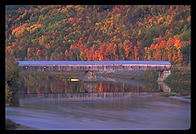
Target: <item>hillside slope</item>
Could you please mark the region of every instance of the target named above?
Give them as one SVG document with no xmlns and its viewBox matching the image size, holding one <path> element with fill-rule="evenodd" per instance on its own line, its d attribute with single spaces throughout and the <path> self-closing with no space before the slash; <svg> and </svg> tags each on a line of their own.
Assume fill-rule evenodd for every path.
<svg viewBox="0 0 196 134">
<path fill-rule="evenodd" d="M 172 64 L 179 65 L 186 64 L 190 62 L 191 27 L 190 22 L 191 21 L 190 6 L 180 6 L 176 5 L 171 6 L 159 5 L 118 5 L 102 6 L 98 5 L 94 6 L 82 5 L 49 5 L 33 6 L 29 5 L 23 6 L 10 6 L 6 6 L 6 17 L 5 30 L 6 40 L 5 44 L 6 48 L 6 55 L 12 56 L 18 60 L 169 60 Z"/>
</svg>

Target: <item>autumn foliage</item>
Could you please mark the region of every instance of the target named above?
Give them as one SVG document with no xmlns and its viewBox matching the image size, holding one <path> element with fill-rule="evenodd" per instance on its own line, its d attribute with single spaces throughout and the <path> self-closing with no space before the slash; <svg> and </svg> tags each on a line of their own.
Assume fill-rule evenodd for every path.
<svg viewBox="0 0 196 134">
<path fill-rule="evenodd" d="M 119 5 L 111 6 L 113 5 L 107 6 L 96 5 L 92 6 L 84 5 L 69 5 L 65 6 L 57 5 L 32 6 L 6 6 L 6 28 L 5 32 L 6 36 L 6 52 L 21 60 L 169 60 L 172 64 L 179 65 L 190 63 L 190 47 L 191 43 L 190 34 L 190 23 L 191 19 L 190 10 L 190 6 L 183 6 L 175 5 L 171 6 L 167 5 L 137 5 L 131 6 L 127 5 L 123 6 Z"/>
</svg>

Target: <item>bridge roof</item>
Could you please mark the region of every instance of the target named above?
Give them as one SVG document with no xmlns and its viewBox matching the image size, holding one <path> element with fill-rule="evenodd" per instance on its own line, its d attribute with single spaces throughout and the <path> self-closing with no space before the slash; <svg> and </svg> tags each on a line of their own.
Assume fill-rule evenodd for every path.
<svg viewBox="0 0 196 134">
<path fill-rule="evenodd" d="M 169 61 L 18 61 L 19 65 L 104 65 L 119 64 L 137 64 L 158 65 L 171 65 Z"/>
</svg>

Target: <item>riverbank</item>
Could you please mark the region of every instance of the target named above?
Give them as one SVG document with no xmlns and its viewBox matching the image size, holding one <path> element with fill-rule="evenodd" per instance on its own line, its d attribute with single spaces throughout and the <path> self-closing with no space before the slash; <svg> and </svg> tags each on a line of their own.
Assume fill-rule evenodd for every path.
<svg viewBox="0 0 196 134">
<path fill-rule="evenodd" d="M 37 130 L 34 128 L 30 127 L 16 123 L 13 121 L 9 119 L 6 119 L 6 126 L 5 124 L 6 130 Z"/>
<path fill-rule="evenodd" d="M 177 93 L 177 96 L 185 96 L 190 94 L 191 90 L 191 73 L 190 68 L 188 69 L 172 69 L 171 71 L 171 75 L 168 76 L 164 82 L 170 87 L 172 91 Z"/>
</svg>

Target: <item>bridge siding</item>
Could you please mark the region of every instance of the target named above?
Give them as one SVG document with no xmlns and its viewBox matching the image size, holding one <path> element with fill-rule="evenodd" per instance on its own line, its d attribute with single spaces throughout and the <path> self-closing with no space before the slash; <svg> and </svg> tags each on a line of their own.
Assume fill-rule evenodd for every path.
<svg viewBox="0 0 196 134">
<path fill-rule="evenodd" d="M 139 65 L 131 66 L 130 64 L 129 66 L 123 65 L 117 66 L 101 65 L 83 66 L 74 65 L 72 66 L 64 66 L 66 65 L 60 66 L 45 65 L 43 66 L 33 66 L 29 65 L 31 66 L 20 66 L 18 67 L 22 70 L 37 71 L 126 71 L 143 70 L 154 70 L 158 71 L 165 70 L 169 70 L 171 66 L 169 65 L 147 65 L 149 66 Z"/>
<path fill-rule="evenodd" d="M 130 61 L 122 61 L 121 60 L 122 64 L 118 64 L 121 62 L 116 61 L 112 65 L 110 60 L 109 62 L 110 63 L 109 65 L 108 62 L 104 61 L 102 61 L 98 62 L 97 60 L 95 65 L 93 61 L 86 63 L 88 62 L 83 62 L 87 64 L 82 64 L 82 62 L 80 60 L 78 63 L 80 64 L 76 64 L 77 62 L 78 61 L 70 61 L 64 62 L 65 64 L 50 64 L 54 62 L 54 61 L 42 62 L 45 64 L 41 64 L 41 60 L 40 62 L 34 61 L 19 61 L 19 67 L 21 70 L 32 71 L 125 71 L 144 70 L 151 70 L 162 71 L 169 70 L 171 66 L 172 65 L 168 62 L 166 61 L 160 62 L 162 61 L 156 61 L 151 63 L 149 60 L 149 62 L 139 61 L 138 62 L 134 61 L 133 63 Z M 107 64 L 103 64 L 103 63 L 108 63 Z M 68 63 L 70 63 L 71 64 L 66 64 Z M 98 64 L 99 62 L 101 64 Z M 116 62 L 117 64 L 115 64 Z M 145 63 L 147 64 L 144 64 Z M 158 64 L 155 64 L 156 63 Z"/>
<path fill-rule="evenodd" d="M 170 62 L 168 61 L 18 61 L 19 65 L 113 65 L 130 64 L 140 64 L 157 65 L 170 65 Z"/>
</svg>

